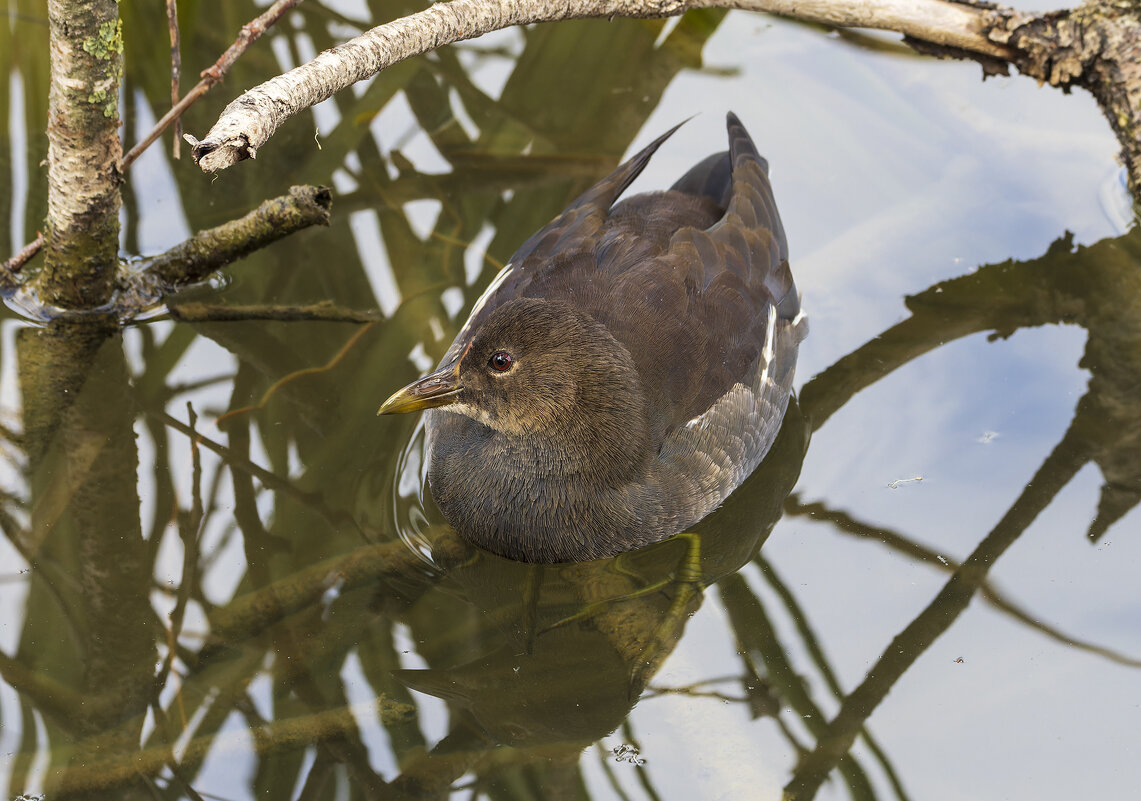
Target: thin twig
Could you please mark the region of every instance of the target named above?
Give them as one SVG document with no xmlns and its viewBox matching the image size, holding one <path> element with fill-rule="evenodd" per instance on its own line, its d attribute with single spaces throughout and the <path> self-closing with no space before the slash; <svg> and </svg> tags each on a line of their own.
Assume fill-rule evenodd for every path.
<svg viewBox="0 0 1141 801">
<path fill-rule="evenodd" d="M 278 0 L 271 7 L 252 21 L 244 25 L 235 41 L 214 64 L 201 73 L 201 80 L 158 121 L 149 133 L 124 156 L 119 168 L 124 171 L 175 121 L 193 104 L 224 77 L 232 65 L 248 48 L 255 41 L 287 12 L 299 4 L 303 0 Z"/>
<path fill-rule="evenodd" d="M 166 7 L 171 47 L 171 98 L 172 108 L 178 104 L 180 92 L 180 76 L 181 70 L 180 37 L 178 23 L 177 0 L 166 0 Z M 182 128 L 180 119 L 176 119 L 173 139 L 171 156 L 175 160 L 180 160 L 180 151 Z"/>
<path fill-rule="evenodd" d="M 0 283 L 11 281 L 13 275 L 18 274 L 24 265 L 37 254 L 44 244 L 43 233 L 38 231 L 36 239 L 26 245 L 12 257 L 4 262 L 3 270 L 0 274 Z"/>
</svg>

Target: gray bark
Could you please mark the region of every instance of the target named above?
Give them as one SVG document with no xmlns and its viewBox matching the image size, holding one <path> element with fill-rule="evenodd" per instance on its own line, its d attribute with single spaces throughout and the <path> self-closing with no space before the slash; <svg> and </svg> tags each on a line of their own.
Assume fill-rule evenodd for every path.
<svg viewBox="0 0 1141 801">
<path fill-rule="evenodd" d="M 117 106 L 122 72 L 122 37 L 116 0 L 49 0 L 51 81 L 48 129 L 48 209 L 45 262 L 36 286 L 43 303 L 67 309 L 98 307 L 110 299 L 118 257 L 121 146 L 118 134 L 119 115 Z"/>
</svg>

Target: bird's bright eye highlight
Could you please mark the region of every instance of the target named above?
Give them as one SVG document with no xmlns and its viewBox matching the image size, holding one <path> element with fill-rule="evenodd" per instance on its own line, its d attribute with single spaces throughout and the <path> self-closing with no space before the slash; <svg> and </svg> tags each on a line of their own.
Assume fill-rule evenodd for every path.
<svg viewBox="0 0 1141 801">
<path fill-rule="evenodd" d="M 515 360 L 511 353 L 501 350 L 493 353 L 489 360 L 488 365 L 491 369 L 497 372 L 506 372 L 512 368 Z"/>
</svg>

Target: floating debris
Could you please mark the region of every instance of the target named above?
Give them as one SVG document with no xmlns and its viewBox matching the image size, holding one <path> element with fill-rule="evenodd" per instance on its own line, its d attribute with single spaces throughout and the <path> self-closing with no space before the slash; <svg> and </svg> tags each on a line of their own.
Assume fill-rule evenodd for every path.
<svg viewBox="0 0 1141 801">
<path fill-rule="evenodd" d="M 624 762 L 639 766 L 644 765 L 646 760 L 640 756 L 639 750 L 636 746 L 628 744 L 621 744 L 613 748 L 612 751 L 615 756 L 615 761 L 620 762 Z"/>
</svg>

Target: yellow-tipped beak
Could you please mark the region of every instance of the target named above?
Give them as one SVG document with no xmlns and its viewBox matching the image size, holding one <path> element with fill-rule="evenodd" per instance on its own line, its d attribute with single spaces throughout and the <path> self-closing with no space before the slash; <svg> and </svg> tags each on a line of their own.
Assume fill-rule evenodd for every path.
<svg viewBox="0 0 1141 801">
<path fill-rule="evenodd" d="M 455 402 L 463 387 L 459 380 L 459 360 L 454 363 L 446 366 L 410 384 L 391 395 L 379 408 L 377 415 L 413 412 L 446 405 Z"/>
</svg>

